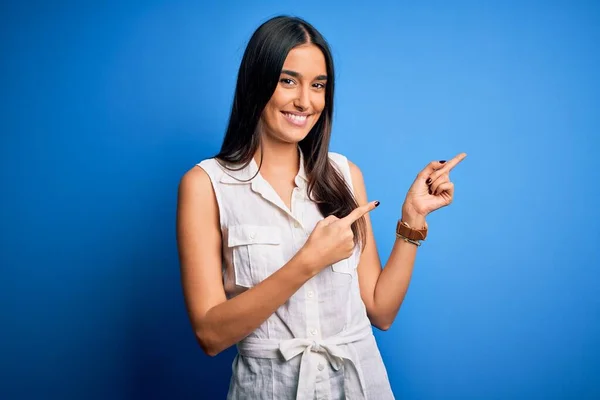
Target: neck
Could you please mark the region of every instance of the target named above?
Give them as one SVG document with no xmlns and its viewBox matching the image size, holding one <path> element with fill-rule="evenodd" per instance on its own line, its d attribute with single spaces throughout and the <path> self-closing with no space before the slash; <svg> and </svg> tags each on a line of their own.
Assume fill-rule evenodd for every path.
<svg viewBox="0 0 600 400">
<path fill-rule="evenodd" d="M 261 165 L 261 145 L 262 147 L 262 159 L 261 174 L 265 175 L 281 177 L 290 176 L 294 177 L 298 172 L 299 162 L 298 143 L 289 143 L 269 141 L 267 138 L 263 137 L 260 145 L 254 155 L 254 158 L 257 165 Z"/>
</svg>

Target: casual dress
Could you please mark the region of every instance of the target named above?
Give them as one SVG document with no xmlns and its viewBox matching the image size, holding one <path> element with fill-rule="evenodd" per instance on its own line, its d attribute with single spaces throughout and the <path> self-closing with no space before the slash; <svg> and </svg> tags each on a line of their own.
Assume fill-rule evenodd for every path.
<svg viewBox="0 0 600 400">
<path fill-rule="evenodd" d="M 360 251 L 357 245 L 352 256 L 331 265 L 309 280 L 254 331 L 237 344 L 238 352 L 233 362 L 228 399 L 362 399 L 385 400 L 394 398 L 383 362 L 360 293 L 357 273 Z M 226 165 L 240 170 L 234 171 L 225 168 L 214 158 L 204 160 L 197 165 L 206 171 L 211 180 L 219 209 L 223 248 L 223 280 L 227 297 L 231 298 L 254 286 L 272 274 L 288 262 L 304 244 L 318 221 L 324 218 L 316 204 L 308 198 L 303 152 L 299 148 L 300 164 L 289 209 L 269 183 L 259 174 L 252 178 L 259 169 L 254 159 L 245 167 Z M 353 191 L 348 161 L 342 154 L 330 152 L 329 158 Z"/>
</svg>

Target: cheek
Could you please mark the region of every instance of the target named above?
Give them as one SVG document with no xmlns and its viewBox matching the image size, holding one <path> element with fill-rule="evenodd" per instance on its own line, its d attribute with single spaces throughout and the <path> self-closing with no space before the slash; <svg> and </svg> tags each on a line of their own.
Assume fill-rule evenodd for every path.
<svg viewBox="0 0 600 400">
<path fill-rule="evenodd" d="M 278 110 L 283 109 L 286 105 L 294 100 L 294 90 L 286 90 L 278 86 L 269 101 L 269 103 L 274 110 Z"/>
<path fill-rule="evenodd" d="M 324 108 L 326 103 L 324 94 L 319 94 L 315 99 L 313 102 L 313 106 L 315 110 L 316 111 L 320 113 Z"/>
<path fill-rule="evenodd" d="M 261 116 L 263 120 L 267 125 L 272 127 L 273 125 L 277 124 L 277 120 L 279 112 L 279 110 L 275 104 L 272 103 L 274 102 L 269 102 L 265 108 Z"/>
<path fill-rule="evenodd" d="M 276 91 L 271 98 L 264 109 L 263 116 L 270 119 L 277 118 L 280 112 L 286 104 L 286 100 L 282 93 Z"/>
</svg>

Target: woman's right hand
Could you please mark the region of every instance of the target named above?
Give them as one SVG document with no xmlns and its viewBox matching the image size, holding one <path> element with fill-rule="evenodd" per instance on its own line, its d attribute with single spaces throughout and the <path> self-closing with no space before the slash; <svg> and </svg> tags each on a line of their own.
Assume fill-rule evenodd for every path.
<svg viewBox="0 0 600 400">
<path fill-rule="evenodd" d="M 318 222 L 301 250 L 309 259 L 311 265 L 319 271 L 328 266 L 351 256 L 354 248 L 354 235 L 350 225 L 366 214 L 371 211 L 379 205 L 379 201 L 374 201 L 358 207 L 345 217 L 341 219 L 331 215 Z"/>
</svg>

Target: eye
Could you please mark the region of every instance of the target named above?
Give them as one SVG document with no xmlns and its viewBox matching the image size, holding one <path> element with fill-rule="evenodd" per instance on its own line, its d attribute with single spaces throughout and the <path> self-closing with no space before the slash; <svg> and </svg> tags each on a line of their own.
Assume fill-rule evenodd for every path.
<svg viewBox="0 0 600 400">
<path fill-rule="evenodd" d="M 291 85 L 295 83 L 292 79 L 288 78 L 282 78 L 281 77 L 280 82 L 285 84 L 287 85 Z"/>
<path fill-rule="evenodd" d="M 315 83 L 314 86 L 315 87 L 319 89 L 323 89 L 325 88 L 325 84 L 323 83 Z"/>
</svg>

